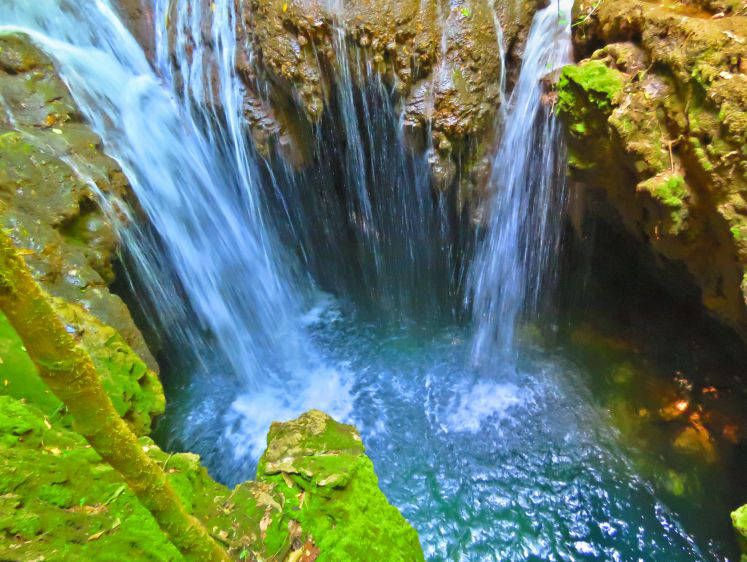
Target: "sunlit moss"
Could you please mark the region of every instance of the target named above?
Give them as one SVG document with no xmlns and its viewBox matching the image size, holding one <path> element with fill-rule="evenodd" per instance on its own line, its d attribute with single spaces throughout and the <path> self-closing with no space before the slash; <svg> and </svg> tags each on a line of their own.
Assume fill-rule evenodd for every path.
<svg viewBox="0 0 747 562">
<path fill-rule="evenodd" d="M 292 422 L 272 425 L 268 439 L 268 449 L 258 465 L 258 480 L 273 483 L 285 499 L 285 507 L 313 537 L 320 550 L 319 561 L 339 562 L 362 560 L 414 561 L 424 559 L 416 532 L 404 519 L 398 510 L 389 504 L 378 486 L 378 481 L 372 462 L 364 453 L 364 448 L 358 433 L 353 427 L 336 422 L 321 412 L 313 411 Z"/>
</svg>

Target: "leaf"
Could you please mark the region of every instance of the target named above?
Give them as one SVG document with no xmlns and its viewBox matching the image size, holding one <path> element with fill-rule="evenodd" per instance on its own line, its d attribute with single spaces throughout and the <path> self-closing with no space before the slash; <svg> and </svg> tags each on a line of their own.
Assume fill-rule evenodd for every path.
<svg viewBox="0 0 747 562">
<path fill-rule="evenodd" d="M 469 7 L 465 6 L 466 7 L 462 7 L 461 10 L 460 10 L 463 17 L 467 18 L 471 17 L 471 11 Z"/>
<path fill-rule="evenodd" d="M 266 539 L 266 532 L 272 520 L 271 513 L 268 509 L 265 513 L 259 524 L 260 531 L 262 540 Z"/>
<path fill-rule="evenodd" d="M 103 536 L 106 531 L 107 530 L 103 530 L 101 531 L 96 533 L 88 537 L 87 541 L 89 542 L 97 540 Z"/>
<path fill-rule="evenodd" d="M 127 489 L 127 485 L 120 485 L 114 492 L 104 503 L 106 506 L 114 501 Z"/>
<path fill-rule="evenodd" d="M 266 492 L 260 492 L 256 495 L 257 503 L 260 505 L 268 507 L 272 507 L 278 511 L 282 511 L 282 508 L 280 504 Z"/>
<path fill-rule="evenodd" d="M 294 483 L 292 479 L 285 473 L 281 473 L 281 475 L 285 483 L 289 488 L 293 488 L 294 487 Z"/>
</svg>

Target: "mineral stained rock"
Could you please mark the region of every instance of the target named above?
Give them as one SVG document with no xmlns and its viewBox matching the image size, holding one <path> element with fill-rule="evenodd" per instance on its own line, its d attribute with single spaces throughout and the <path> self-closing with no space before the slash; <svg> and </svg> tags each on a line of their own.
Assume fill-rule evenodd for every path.
<svg viewBox="0 0 747 562">
<path fill-rule="evenodd" d="M 312 163 L 314 130 L 325 112 L 334 109 L 335 90 L 351 82 L 357 87 L 381 87 L 389 90 L 402 119 L 404 137 L 414 150 L 428 153 L 434 187 L 445 190 L 456 186 L 463 201 L 475 198 L 487 176 L 478 172 L 494 144 L 503 90 L 514 80 L 520 64 L 520 56 L 534 11 L 544 3 L 537 0 L 502 2 L 495 0 L 354 0 L 338 3 L 297 0 L 249 0 L 238 4 L 236 69 L 244 84 L 244 112 L 260 152 L 269 155 L 273 146 L 297 168 Z M 179 18 L 180 3 L 174 1 L 168 21 L 171 51 L 197 57 L 187 19 Z M 201 30 L 203 69 L 214 76 L 214 48 L 208 31 L 212 18 L 211 2 L 205 0 L 182 8 L 182 15 L 200 9 L 205 29 Z"/>
<path fill-rule="evenodd" d="M 605 208 L 621 220 L 627 231 L 647 244 L 663 263 L 683 263 L 696 286 L 700 289 L 703 304 L 714 315 L 747 339 L 747 4 L 741 1 L 670 3 L 635 0 L 581 0 L 575 7 L 574 38 L 576 53 L 581 62 L 563 69 L 558 88 L 557 108 L 568 127 L 570 171 L 577 200 L 588 205 L 588 211 L 603 215 Z"/>
</svg>

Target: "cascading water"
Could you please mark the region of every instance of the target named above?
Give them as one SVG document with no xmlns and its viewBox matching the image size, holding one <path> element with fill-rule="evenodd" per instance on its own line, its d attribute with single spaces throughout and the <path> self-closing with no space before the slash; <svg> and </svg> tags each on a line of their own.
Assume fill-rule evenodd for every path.
<svg viewBox="0 0 747 562">
<path fill-rule="evenodd" d="M 246 384 L 254 384 L 259 377 L 278 376 L 283 369 L 281 358 L 290 356 L 288 342 L 299 342 L 292 317 L 298 314 L 297 288 L 292 289 L 282 251 L 265 223 L 254 172 L 237 103 L 232 58 L 235 41 L 231 32 L 233 15 L 221 9 L 214 14 L 214 43 L 219 46 L 217 83 L 209 83 L 201 67 L 201 45 L 197 45 L 194 65 L 187 66 L 187 56 L 179 52 L 185 84 L 182 108 L 175 103 L 175 82 L 168 71 L 168 87 L 154 74 L 142 50 L 127 31 L 108 2 L 101 0 L 85 6 L 48 0 L 21 6 L 13 2 L 0 4 L 0 19 L 6 27 L 25 32 L 53 55 L 79 106 L 126 172 L 139 201 L 163 244 L 165 257 L 130 232 L 129 249 L 166 329 L 180 332 L 179 345 L 184 349 L 216 347 L 222 351 L 220 363 Z M 181 302 L 164 271 L 174 272 L 175 282 L 187 295 L 186 304 Z M 220 99 L 210 99 L 211 104 L 189 105 L 193 98 L 198 104 L 213 94 L 215 85 Z M 186 17 L 186 3 L 177 4 L 178 17 Z M 163 45 L 159 45 L 161 67 L 165 69 Z M 217 106 L 223 109 L 220 115 L 208 113 Z M 282 343 L 283 353 L 272 356 Z M 158 262 L 166 257 L 168 268 Z"/>
<path fill-rule="evenodd" d="M 424 322 L 396 322 L 435 301 L 446 310 L 458 304 L 452 246 L 444 202 L 431 196 L 426 156 L 413 154 L 401 141 L 393 94 L 372 71 L 365 53 L 349 45 L 339 28 L 334 46 L 341 63 L 325 120 L 317 128 L 315 167 L 302 173 L 258 160 L 241 115 L 241 86 L 235 74 L 236 22 L 241 1 L 154 0 L 156 51 L 155 72 L 107 0 L 83 3 L 64 0 L 0 1 L 0 29 L 25 32 L 53 57 L 80 107 L 126 173 L 150 224 L 142 230 L 123 225 L 123 241 L 137 266 L 137 287 L 148 290 L 163 331 L 174 334 L 170 355 L 193 354 L 177 366 L 190 368 L 171 389 L 162 442 L 200 453 L 213 474 L 230 483 L 250 477 L 270 420 L 293 417 L 304 409 L 319 407 L 359 425 L 385 492 L 418 530 L 429 560 L 631 559 L 719 560 L 719 542 L 693 540 L 622 449 L 607 412 L 597 406 L 584 381 L 598 374 L 578 368 L 562 354 L 533 347 L 516 353 L 515 325 L 538 306 L 555 248 L 562 190 L 557 168 L 562 156 L 553 115 L 542 105 L 540 79 L 568 60 L 570 0 L 557 1 L 535 15 L 519 80 L 510 94 L 490 185 L 493 196 L 470 280 L 475 330 L 454 325 L 453 316 L 428 313 Z M 370 303 L 369 315 L 339 302 Z M 274 213 L 274 203 L 266 190 L 282 198 L 283 213 Z M 336 293 L 320 298 L 315 284 Z M 286 248 L 300 245 L 300 260 Z M 695 518 L 706 508 L 697 503 Z"/>
<path fill-rule="evenodd" d="M 305 297 L 313 293 L 311 285 L 293 274 L 293 258 L 280 246 L 260 196 L 257 171 L 241 114 L 233 60 L 235 43 L 232 2 L 224 2 L 205 13 L 190 9 L 192 2 L 169 3 L 178 24 L 175 49 L 179 68 L 171 69 L 167 28 L 158 27 L 157 65 L 163 75 L 158 76 L 108 0 L 82 5 L 64 0 L 45 0 L 32 4 L 0 1 L 2 30 L 25 33 L 52 56 L 78 104 L 111 155 L 122 165 L 151 227 L 120 223 L 119 233 L 135 266 L 136 290 L 148 303 L 146 313 L 157 318 L 168 349 L 176 350 L 173 369 L 193 372 L 191 377 L 180 374 L 179 389 L 202 377 L 233 395 L 228 402 L 203 400 L 184 410 L 169 411 L 181 428 L 166 440 L 188 447 L 224 415 L 233 420 L 237 414 L 228 406 L 251 388 L 252 400 L 237 403 L 246 419 L 253 421 L 249 431 L 256 437 L 249 447 L 251 455 L 237 453 L 238 463 L 251 462 L 263 445 L 266 429 L 275 417 L 292 417 L 312 407 L 326 408 L 343 418 L 349 409 L 347 392 L 336 371 L 325 366 L 305 336 L 302 318 Z M 231 458 L 235 445 L 230 432 L 215 440 L 215 455 Z M 206 45 L 186 34 L 209 26 L 212 66 L 205 66 Z M 154 5 L 161 25 L 165 25 L 167 2 Z M 334 392 L 318 392 L 322 384 L 334 385 Z M 128 211 L 121 203 L 110 208 Z M 189 41 L 192 56 L 185 53 Z"/>
<path fill-rule="evenodd" d="M 558 0 L 537 14 L 528 39 L 521 71 L 509 103 L 499 149 L 495 157 L 490 182 L 492 197 L 489 207 L 486 231 L 472 266 L 470 277 L 472 308 L 477 326 L 473 346 L 473 359 L 479 364 L 495 357 L 496 352 L 512 354 L 514 346 L 516 322 L 522 314 L 536 311 L 545 283 L 551 259 L 558 251 L 563 191 L 561 164 L 565 161 L 562 143 L 554 114 L 542 103 L 542 78 L 571 61 L 570 20 L 571 0 Z"/>
</svg>

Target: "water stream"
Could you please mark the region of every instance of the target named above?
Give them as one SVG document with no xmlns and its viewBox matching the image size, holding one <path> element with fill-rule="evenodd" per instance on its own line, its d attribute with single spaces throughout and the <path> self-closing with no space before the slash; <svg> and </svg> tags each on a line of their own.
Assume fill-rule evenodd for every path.
<svg viewBox="0 0 747 562">
<path fill-rule="evenodd" d="M 170 406 L 156 436 L 165 447 L 199 453 L 213 475 L 230 485 L 252 477 L 271 420 L 292 418 L 313 406 L 359 426 L 387 496 L 417 528 L 428 560 L 720 560 L 734 549 L 725 532 L 695 523 L 697 511 L 727 517 L 723 504 L 700 499 L 670 507 L 669 497 L 649 478 L 590 383 L 599 373 L 567 350 L 526 337 L 553 277 L 553 256 L 558 250 L 563 192 L 560 169 L 563 154 L 554 118 L 541 102 L 540 79 L 569 60 L 570 0 L 557 0 L 535 16 L 518 82 L 510 93 L 492 175 L 488 220 L 469 268 L 467 298 L 475 323 L 458 322 L 465 298 L 458 240 L 446 200 L 431 197 L 427 159 L 409 150 L 400 138 L 399 115 L 390 90 L 375 76 L 364 53 L 350 49 L 340 31 L 334 45 L 341 62 L 331 109 L 316 131 L 315 167 L 304 173 L 265 164 L 253 150 L 241 113 L 240 87 L 235 70 L 235 3 L 221 0 L 200 12 L 190 0 L 154 0 L 156 61 L 152 67 L 108 1 L 0 0 L 0 31 L 24 31 L 53 58 L 80 108 L 128 177 L 148 220 L 119 225 L 131 266 L 133 289 L 165 338 L 164 373 Z"/>
</svg>

